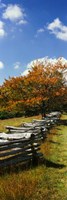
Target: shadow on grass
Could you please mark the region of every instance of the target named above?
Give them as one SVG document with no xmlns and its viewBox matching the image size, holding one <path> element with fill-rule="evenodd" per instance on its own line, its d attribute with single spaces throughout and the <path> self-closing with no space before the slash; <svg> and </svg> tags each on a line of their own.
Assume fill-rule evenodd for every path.
<svg viewBox="0 0 67 200">
<path fill-rule="evenodd" d="M 56 128 L 57 130 L 61 130 L 61 128 Z"/>
<path fill-rule="evenodd" d="M 56 141 L 49 140 L 49 142 L 55 144 L 59 144 L 60 146 L 60 143 L 58 142 L 54 142 Z"/>
<path fill-rule="evenodd" d="M 46 167 L 51 168 L 56 168 L 60 169 L 65 167 L 65 165 L 63 164 L 56 163 L 46 159 L 45 157 L 42 164 L 44 164 Z"/>
<path fill-rule="evenodd" d="M 10 167 L 0 169 L 0 176 L 3 176 L 7 174 L 11 174 L 15 173 L 15 174 L 19 173 L 23 171 L 27 171 L 33 169 L 34 169 L 38 166 L 42 166 L 43 165 L 47 167 L 48 168 L 52 168 L 61 169 L 65 167 L 65 165 L 63 164 L 59 164 L 46 159 L 47 158 L 39 158 L 38 161 L 37 161 L 34 163 L 33 163 L 30 161 L 26 163 L 22 164 L 22 163 L 18 165 L 14 166 L 8 166 Z"/>
<path fill-rule="evenodd" d="M 67 123 L 67 120 L 66 119 L 64 120 L 60 119 L 58 123 L 60 125 L 65 125 L 66 127 Z"/>
<path fill-rule="evenodd" d="M 51 133 L 51 135 L 55 135 L 60 136 L 63 134 L 61 133 Z"/>
<path fill-rule="evenodd" d="M 31 166 L 31 162 L 29 162 L 31 161 L 27 162 L 23 164 L 24 163 L 20 163 L 17 165 L 12 165 L 14 166 L 11 165 L 7 167 L 0 168 L 0 176 L 3 176 L 7 174 L 11 174 L 15 173 L 16 174 L 20 172 L 30 170 Z"/>
</svg>

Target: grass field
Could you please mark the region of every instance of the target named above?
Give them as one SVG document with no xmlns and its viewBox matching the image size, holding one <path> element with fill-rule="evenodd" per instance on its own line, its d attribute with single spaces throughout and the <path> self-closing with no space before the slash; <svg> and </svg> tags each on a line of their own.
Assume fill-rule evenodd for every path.
<svg viewBox="0 0 67 200">
<path fill-rule="evenodd" d="M 6 131 L 5 126 L 8 126 L 6 125 L 11 126 L 18 126 L 25 122 L 32 122 L 33 119 L 40 119 L 41 117 L 41 115 L 37 116 L 35 116 L 29 117 L 25 118 L 27 117 L 23 118 L 25 117 L 14 118 L 2 120 L 0 120 L 0 132 L 5 131 Z"/>
<path fill-rule="evenodd" d="M 0 200 L 67 200 L 67 126 L 61 125 L 60 126 L 56 126 L 56 128 L 51 130 L 47 137 L 46 142 L 42 143 L 41 148 L 41 153 L 42 151 L 45 159 L 43 163 L 38 166 L 37 167 L 28 169 L 29 170 L 20 171 L 8 174 L 5 171 L 5 175 L 0 176 Z M 19 118 L 17 119 L 4 120 L 2 121 L 0 120 L 1 125 L 0 126 L 0 130 L 3 131 L 4 131 L 4 125 L 17 125 L 17 126 L 23 122 L 24 121 L 30 121 L 33 119 L 31 118 L 22 119 L 24 118 Z M 65 115 L 61 117 L 64 119 L 67 119 L 67 115 Z"/>
</svg>

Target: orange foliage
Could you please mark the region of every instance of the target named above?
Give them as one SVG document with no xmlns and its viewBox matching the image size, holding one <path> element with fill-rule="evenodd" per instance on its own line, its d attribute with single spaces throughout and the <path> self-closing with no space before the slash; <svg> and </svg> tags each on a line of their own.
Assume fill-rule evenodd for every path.
<svg viewBox="0 0 67 200">
<path fill-rule="evenodd" d="M 62 66 L 59 64 L 55 66 L 52 65 L 45 67 L 42 65 L 34 66 L 27 76 L 22 77 L 22 76 L 14 78 L 9 78 L 9 80 L 5 80 L 4 84 L 0 87 L 0 110 L 2 110 L 2 106 L 3 107 L 9 111 L 16 110 L 14 111 L 19 111 L 19 112 L 27 109 L 28 113 L 29 111 L 29 110 L 33 108 L 35 109 L 36 106 L 39 111 L 43 101 L 44 102 L 45 102 L 49 110 L 51 107 L 52 109 L 59 108 L 60 102 L 62 106 L 65 104 L 66 104 L 67 97 L 67 85 L 65 85 L 62 72 L 66 67 L 67 66 Z"/>
</svg>

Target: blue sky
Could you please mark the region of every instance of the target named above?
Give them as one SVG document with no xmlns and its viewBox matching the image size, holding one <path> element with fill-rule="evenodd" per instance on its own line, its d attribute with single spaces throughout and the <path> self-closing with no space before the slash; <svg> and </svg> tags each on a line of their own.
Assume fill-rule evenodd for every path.
<svg viewBox="0 0 67 200">
<path fill-rule="evenodd" d="M 26 67 L 29 62 L 35 59 L 40 58 L 47 56 L 52 57 L 59 57 L 64 56 L 67 60 L 67 0 L 55 0 L 57 1 L 51 0 L 9 0 L 11 1 L 5 0 L 0 0 L 0 84 L 2 84 L 4 80 L 4 79 L 8 79 L 9 76 L 19 76 L 22 72 L 26 70 Z"/>
</svg>

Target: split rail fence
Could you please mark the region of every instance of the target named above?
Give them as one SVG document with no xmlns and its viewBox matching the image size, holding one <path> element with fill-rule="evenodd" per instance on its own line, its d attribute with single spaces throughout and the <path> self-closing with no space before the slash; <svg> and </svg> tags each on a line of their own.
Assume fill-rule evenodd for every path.
<svg viewBox="0 0 67 200">
<path fill-rule="evenodd" d="M 7 126 L 6 129 L 8 129 L 8 133 L 0 133 L 0 167 L 4 167 L 11 166 L 22 163 L 25 163 L 27 161 L 32 161 L 30 162 L 35 163 L 38 159 L 43 157 L 43 155 L 40 151 L 40 146 L 42 141 L 46 138 L 46 134 L 49 128 L 50 128 L 56 123 L 57 117 L 51 119 L 47 117 L 46 119 L 38 120 L 33 120 L 33 122 L 31 123 L 26 123 L 21 126 L 22 127 L 17 127 Z"/>
</svg>

